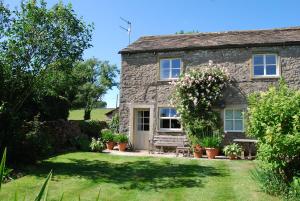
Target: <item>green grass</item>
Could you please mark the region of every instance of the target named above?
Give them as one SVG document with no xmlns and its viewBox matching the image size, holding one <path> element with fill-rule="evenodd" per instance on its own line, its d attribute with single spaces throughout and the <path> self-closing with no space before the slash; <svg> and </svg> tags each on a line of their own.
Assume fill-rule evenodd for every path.
<svg viewBox="0 0 300 201">
<path fill-rule="evenodd" d="M 93 109 L 91 113 L 91 119 L 94 120 L 106 120 L 106 118 L 105 113 L 109 112 L 111 109 L 102 108 L 100 109 Z M 84 111 L 83 109 L 80 109 L 76 110 L 71 110 L 69 116 L 68 120 L 83 120 L 84 115 Z"/>
<path fill-rule="evenodd" d="M 4 201 L 9 200 L 13 200 L 13 196 L 17 191 L 19 199 L 26 194 L 27 200 L 31 200 L 38 191 L 50 170 L 53 169 L 53 177 L 49 187 L 48 200 L 58 200 L 64 191 L 64 200 L 78 200 L 79 194 L 82 201 L 96 200 L 100 188 L 100 194 L 101 200 L 112 200 L 125 201 L 129 200 L 144 201 L 152 200 L 156 201 L 165 200 L 171 201 L 176 200 L 212 200 L 216 201 L 221 200 L 248 201 L 263 200 L 269 200 L 276 201 L 278 199 L 260 192 L 257 185 L 250 177 L 249 171 L 254 167 L 255 163 L 251 161 L 206 160 L 194 160 L 179 158 L 132 157 L 126 156 L 114 156 L 106 154 L 77 152 L 62 155 L 43 161 L 36 166 L 27 169 L 27 176 L 16 180 L 3 185 L 0 195 L 0 200 Z"/>
</svg>

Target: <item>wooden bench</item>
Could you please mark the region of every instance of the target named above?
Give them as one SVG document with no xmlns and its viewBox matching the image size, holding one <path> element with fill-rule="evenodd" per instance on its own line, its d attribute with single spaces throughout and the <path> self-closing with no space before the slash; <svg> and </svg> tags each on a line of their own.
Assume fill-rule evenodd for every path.
<svg viewBox="0 0 300 201">
<path fill-rule="evenodd" d="M 163 153 L 163 148 L 166 147 L 172 147 L 176 148 L 176 156 L 178 156 L 179 152 L 182 151 L 183 151 L 184 154 L 186 150 L 188 154 L 188 156 L 190 151 L 188 145 L 188 140 L 186 136 L 181 136 L 163 135 L 155 135 L 152 140 L 151 138 L 149 141 L 149 146 L 152 146 L 150 147 L 149 148 L 149 153 L 153 153 L 153 148 L 159 147 L 160 149 L 160 153 Z"/>
<path fill-rule="evenodd" d="M 256 144 L 258 141 L 259 140 L 251 139 L 234 139 L 233 142 L 235 142 L 241 145 L 243 148 L 241 155 L 241 159 L 245 159 L 245 157 L 244 150 L 248 151 L 249 155 L 248 154 L 248 159 L 250 159 L 251 161 L 252 157 L 251 155 L 252 149 L 252 144 Z"/>
</svg>

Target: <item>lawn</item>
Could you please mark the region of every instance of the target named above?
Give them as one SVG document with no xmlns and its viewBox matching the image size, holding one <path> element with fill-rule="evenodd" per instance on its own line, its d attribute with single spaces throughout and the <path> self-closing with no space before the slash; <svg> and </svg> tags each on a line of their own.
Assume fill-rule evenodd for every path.
<svg viewBox="0 0 300 201">
<path fill-rule="evenodd" d="M 94 120 L 106 120 L 105 112 L 106 113 L 108 112 L 112 109 L 102 108 L 100 109 L 93 109 L 91 113 L 91 119 Z M 84 115 L 84 111 L 83 109 L 80 109 L 76 110 L 71 110 L 69 116 L 68 120 L 83 120 Z"/>
<path fill-rule="evenodd" d="M 267 195 L 259 191 L 257 185 L 250 177 L 249 172 L 255 165 L 253 161 L 204 160 L 195 160 L 179 158 L 130 157 L 128 156 L 114 156 L 106 154 L 77 152 L 62 155 L 43 161 L 36 166 L 27 169 L 27 176 L 8 183 L 4 185 L 0 193 L 0 200 L 4 201 L 8 200 L 12 200 L 16 191 L 19 197 L 26 195 L 27 200 L 33 200 L 33 197 L 38 191 L 49 171 L 53 170 L 54 176 L 50 184 L 49 189 L 48 200 L 58 200 L 64 191 L 64 200 L 78 200 L 79 194 L 82 201 L 95 200 L 100 188 L 101 194 L 101 200 L 112 200 L 123 201 L 134 200 L 139 201 L 180 200 L 232 200 L 236 201 L 241 200 L 245 201 L 266 200 L 275 201 L 279 199 Z"/>
</svg>

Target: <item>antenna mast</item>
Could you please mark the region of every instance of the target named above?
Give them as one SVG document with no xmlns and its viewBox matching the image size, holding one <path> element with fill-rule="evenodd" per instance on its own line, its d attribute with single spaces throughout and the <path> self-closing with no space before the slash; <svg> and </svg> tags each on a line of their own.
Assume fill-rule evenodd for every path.
<svg viewBox="0 0 300 201">
<path fill-rule="evenodd" d="M 129 42 L 129 46 L 130 45 L 131 31 L 131 22 L 121 17 L 119 18 L 126 23 L 127 23 L 127 28 L 125 28 L 122 26 L 119 27 L 124 30 L 128 33 Z"/>
</svg>

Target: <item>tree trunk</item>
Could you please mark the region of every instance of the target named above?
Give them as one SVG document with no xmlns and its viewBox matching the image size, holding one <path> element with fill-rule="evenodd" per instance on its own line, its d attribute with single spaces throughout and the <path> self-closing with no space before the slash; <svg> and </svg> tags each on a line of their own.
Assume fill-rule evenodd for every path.
<svg viewBox="0 0 300 201">
<path fill-rule="evenodd" d="M 84 112 L 84 120 L 90 120 L 91 116 L 91 110 L 87 109 L 85 109 Z"/>
</svg>

